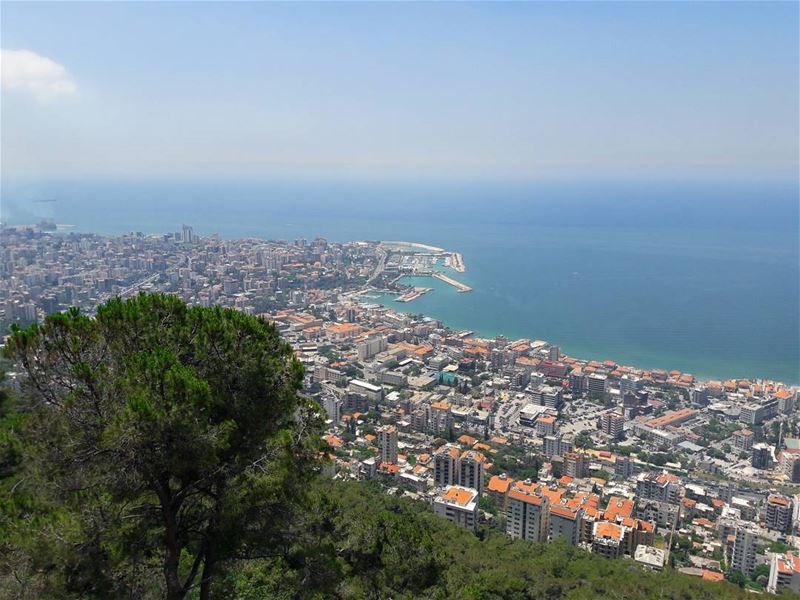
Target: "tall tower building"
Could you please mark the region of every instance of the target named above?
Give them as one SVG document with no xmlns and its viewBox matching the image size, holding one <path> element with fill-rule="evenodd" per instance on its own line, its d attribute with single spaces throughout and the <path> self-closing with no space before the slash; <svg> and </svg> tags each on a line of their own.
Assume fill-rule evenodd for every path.
<svg viewBox="0 0 800 600">
<path fill-rule="evenodd" d="M 787 533 L 791 531 L 793 522 L 793 504 L 792 499 L 786 496 L 774 494 L 770 494 L 767 499 L 765 524 L 767 528 Z"/>
<path fill-rule="evenodd" d="M 581 508 L 572 508 L 562 505 L 550 506 L 549 519 L 549 540 L 553 541 L 557 539 L 562 539 L 572 546 L 576 546 L 580 540 L 581 526 L 581 522 L 583 511 Z"/>
<path fill-rule="evenodd" d="M 329 418 L 333 423 L 334 425 L 338 425 L 341 420 L 341 411 L 342 403 L 340 399 L 333 395 L 326 395 L 323 400 L 324 408 Z"/>
<path fill-rule="evenodd" d="M 758 534 L 754 527 L 750 525 L 742 525 L 737 528 L 734 542 L 733 553 L 731 560 L 731 567 L 733 571 L 739 571 L 748 577 L 752 574 L 756 565 L 756 560 L 757 542 Z"/>
<path fill-rule="evenodd" d="M 459 485 L 477 490 L 480 496 L 483 492 L 483 485 L 485 456 L 479 452 L 470 450 L 465 452 L 461 455 L 458 467 L 459 475 Z"/>
<path fill-rule="evenodd" d="M 396 427 L 392 425 L 387 425 L 378 429 L 378 436 L 380 445 L 381 457 L 381 463 L 388 464 L 396 464 L 398 452 L 398 436 Z"/>
<path fill-rule="evenodd" d="M 765 469 L 769 468 L 771 461 L 771 454 L 770 447 L 764 443 L 757 443 L 752 446 L 751 463 L 752 467 L 758 469 Z"/>
<path fill-rule="evenodd" d="M 453 425 L 453 419 L 449 403 L 439 402 L 430 405 L 428 411 L 428 425 L 430 433 L 435 435 L 446 436 L 452 431 Z"/>
<path fill-rule="evenodd" d="M 546 497 L 536 495 L 535 492 L 515 486 L 508 492 L 508 502 L 506 514 L 506 533 L 514 538 L 542 542 L 546 541 L 549 534 L 548 519 L 548 507 L 549 503 Z"/>
<path fill-rule="evenodd" d="M 193 229 L 191 226 L 184 224 L 182 227 L 182 241 L 186 243 L 192 243 L 194 240 L 193 233 Z"/>
<path fill-rule="evenodd" d="M 345 318 L 348 323 L 356 323 L 356 309 L 352 306 L 347 306 L 345 313 Z"/>
<path fill-rule="evenodd" d="M 456 484 L 459 478 L 458 470 L 459 462 L 459 450 L 456 446 L 446 445 L 438 448 L 434 456 L 434 479 L 436 487 L 444 487 Z"/>
<path fill-rule="evenodd" d="M 574 478 L 584 478 L 588 476 L 589 471 L 587 457 L 582 453 L 573 451 L 564 453 L 564 474 Z"/>
</svg>

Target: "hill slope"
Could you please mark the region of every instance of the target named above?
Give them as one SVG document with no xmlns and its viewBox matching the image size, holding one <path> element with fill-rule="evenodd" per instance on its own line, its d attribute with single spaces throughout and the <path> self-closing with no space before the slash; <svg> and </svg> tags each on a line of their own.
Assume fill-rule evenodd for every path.
<svg viewBox="0 0 800 600">
<path fill-rule="evenodd" d="M 302 542 L 280 559 L 252 562 L 227 576 L 218 592 L 240 597 L 288 597 L 316 592 L 327 597 L 360 598 L 448 598 L 480 599 L 501 598 L 595 599 L 716 599 L 733 600 L 750 596 L 730 583 L 712 583 L 670 571 L 663 573 L 646 572 L 629 560 L 608 560 L 560 543 L 540 544 L 512 540 L 501 533 L 489 533 L 483 540 L 432 514 L 424 503 L 388 496 L 366 483 L 321 483 L 313 494 L 313 509 L 297 527 L 303 530 Z"/>
</svg>

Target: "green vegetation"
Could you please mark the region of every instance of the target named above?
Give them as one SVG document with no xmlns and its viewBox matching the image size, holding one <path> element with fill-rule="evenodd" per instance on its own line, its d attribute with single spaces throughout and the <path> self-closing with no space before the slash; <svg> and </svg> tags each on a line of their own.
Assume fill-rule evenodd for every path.
<svg viewBox="0 0 800 600">
<path fill-rule="evenodd" d="M 750 578 L 739 571 L 732 571 L 728 573 L 727 578 L 731 583 L 746 590 L 751 590 L 763 592 L 768 582 L 770 566 L 766 564 L 758 564 L 755 568 Z M 785 597 L 790 597 L 788 593 Z"/>
<path fill-rule="evenodd" d="M 517 480 L 524 480 L 529 479 L 536 482 L 541 464 L 539 458 L 535 455 L 518 446 L 511 445 L 507 445 L 500 448 L 498 452 L 492 456 L 493 464 L 489 471 L 491 474 L 498 475 L 504 473 Z"/>
<path fill-rule="evenodd" d="M 638 453 L 638 458 L 642 461 L 657 466 L 663 466 L 671 462 L 677 462 L 678 458 L 673 452 L 658 452 L 648 453 L 643 451 Z"/>
<path fill-rule="evenodd" d="M 499 508 L 493 497 L 488 495 L 483 495 L 479 501 L 479 508 L 484 511 L 496 516 L 499 512 Z"/>
<path fill-rule="evenodd" d="M 700 445 L 706 446 L 714 442 L 718 442 L 728 438 L 742 427 L 737 423 L 721 422 L 713 417 L 709 422 L 698 429 L 697 432 L 700 437 L 699 441 Z"/>
<path fill-rule="evenodd" d="M 769 551 L 775 553 L 783 553 L 787 552 L 790 548 L 790 546 L 784 542 L 780 541 L 781 540 L 776 540 L 769 545 Z"/>
<path fill-rule="evenodd" d="M 96 319 L 83 316 L 77 310 L 51 315 L 40 328 L 14 329 L 5 352 L 27 371 L 23 436 L 25 464 L 7 493 L 12 496 L 5 513 L 18 518 L 8 525 L 4 539 L 13 539 L 11 572 L 15 580 L 25 567 L 36 582 L 25 581 L 40 595 L 69 593 L 100 597 L 157 595 L 172 599 L 183 598 L 193 589 L 206 599 L 219 567 L 239 559 L 260 555 L 282 542 L 282 520 L 292 517 L 321 449 L 316 436 L 322 421 L 317 408 L 296 395 L 302 381 L 302 367 L 271 324 L 237 311 L 217 308 L 189 308 L 177 298 L 163 295 L 142 295 L 131 301 L 113 300 L 98 308 Z"/>
<path fill-rule="evenodd" d="M 637 453 L 638 449 L 639 448 L 629 445 L 612 444 L 608 446 L 607 445 L 606 449 L 616 454 L 626 456 L 630 456 Z"/>
<path fill-rule="evenodd" d="M 574 443 L 575 448 L 585 449 L 589 449 L 593 448 L 592 440 L 590 435 L 582 430 L 575 438 Z"/>
<path fill-rule="evenodd" d="M 670 572 L 647 573 L 628 560 L 607 560 L 559 543 L 545 545 L 513 540 L 487 527 L 478 537 L 434 515 L 427 504 L 384 494 L 376 484 L 331 482 L 315 474 L 321 452 L 319 410 L 297 394 L 302 372 L 290 349 L 266 322 L 230 310 L 191 308 L 171 297 L 142 295 L 132 301 L 109 301 L 92 320 L 74 312 L 51 316 L 42 326 L 14 332 L 7 351 L 31 377 L 22 395 L 0 394 L 0 598 L 322 598 L 605 599 L 740 599 L 747 593 L 729 583 L 711 583 Z M 528 458 L 509 450 L 504 455 L 510 462 Z"/>
</svg>

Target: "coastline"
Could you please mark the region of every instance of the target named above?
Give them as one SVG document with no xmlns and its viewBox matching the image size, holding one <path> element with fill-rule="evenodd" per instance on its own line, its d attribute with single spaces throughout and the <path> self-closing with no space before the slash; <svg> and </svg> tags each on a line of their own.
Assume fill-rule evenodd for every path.
<svg viewBox="0 0 800 600">
<path fill-rule="evenodd" d="M 736 376 L 728 372 L 723 376 L 704 373 L 702 368 L 691 372 L 674 369 L 667 369 L 662 365 L 643 366 L 632 364 L 624 364 L 609 357 L 600 358 L 578 358 L 577 353 L 564 356 L 585 363 L 611 361 L 627 369 L 640 372 L 678 372 L 682 374 L 691 374 L 695 383 L 720 383 L 734 381 L 767 382 L 778 383 L 800 389 L 800 371 L 795 381 L 754 375 L 746 376 Z M 381 242 L 381 244 L 395 244 L 416 249 L 411 251 L 434 251 L 447 257 L 445 266 L 455 271 L 456 267 L 452 261 L 458 256 L 458 272 L 465 272 L 466 268 L 461 253 L 451 251 L 415 242 Z M 457 296 L 465 292 L 472 292 L 473 288 L 437 271 L 429 273 L 410 273 L 402 274 L 396 278 L 395 282 L 406 277 L 433 277 L 451 286 L 457 291 Z M 424 311 L 416 311 L 407 306 L 400 307 L 385 301 L 386 296 L 382 294 L 380 298 L 385 300 L 377 303 L 388 309 L 407 314 L 418 314 L 441 321 L 448 328 L 454 331 L 462 331 L 464 327 L 454 327 L 448 324 L 448 318 L 428 314 Z M 466 329 L 487 340 L 502 335 L 511 339 L 521 336 L 508 336 L 506 332 L 489 332 L 480 327 L 469 325 Z M 435 294 L 438 290 L 426 287 L 424 293 L 406 294 L 401 302 L 407 304 L 424 296 Z M 375 289 L 364 290 L 375 293 Z M 358 291 L 357 297 L 361 295 L 362 291 Z M 520 339 L 529 339 L 523 335 Z"/>
<path fill-rule="evenodd" d="M 728 212 L 716 211 L 723 194 L 715 192 L 702 210 L 691 212 L 692 229 L 682 230 L 652 216 L 664 216 L 665 199 L 684 207 L 690 194 L 647 188 L 653 201 L 633 207 L 620 187 L 592 186 L 592 199 L 575 205 L 579 215 L 567 204 L 556 219 L 549 212 L 565 194 L 561 191 L 544 194 L 548 204 L 517 204 L 498 191 L 491 214 L 465 203 L 462 189 L 455 200 L 438 189 L 438 211 L 453 208 L 446 221 L 431 217 L 428 204 L 423 214 L 412 201 L 399 214 L 395 205 L 351 203 L 353 211 L 328 212 L 313 194 L 297 202 L 273 206 L 277 216 L 266 221 L 257 218 L 264 206 L 238 198 L 215 213 L 214 204 L 190 223 L 199 234 L 217 233 L 224 240 L 244 239 L 291 240 L 313 233 L 339 243 L 361 239 L 423 239 L 435 247 L 457 249 L 470 261 L 468 275 L 464 280 L 450 267 L 442 270 L 474 288 L 474 292 L 462 295 L 433 279 L 417 284 L 437 290 L 401 308 L 434 316 L 457 328 L 475 328 L 489 337 L 501 333 L 518 337 L 531 335 L 555 341 L 575 356 L 615 356 L 624 364 L 671 365 L 709 379 L 731 374 L 799 382 L 798 359 L 796 232 L 787 237 L 782 224 L 795 221 L 796 207 L 781 202 L 759 203 L 760 219 L 738 219 L 735 233 L 722 218 L 734 208 L 741 217 L 753 203 L 724 194 Z M 93 198 L 104 188 L 81 186 L 79 199 L 69 197 L 69 190 L 53 190 L 64 196 L 58 204 L 70 214 L 56 215 L 54 221 L 78 224 L 72 232 L 115 236 L 134 231 L 164 233 L 164 222 L 186 223 L 186 212 L 196 205 L 181 205 L 186 197 L 206 199 L 205 190 L 140 185 L 106 190 L 102 198 L 117 194 L 136 196 L 146 189 L 149 197 L 161 199 L 166 189 L 178 204 L 154 204 L 139 197 L 120 214 L 100 211 Z M 602 219 L 589 225 L 584 222 L 592 207 L 604 208 Z M 514 223 L 496 222 L 491 216 L 513 208 Z M 610 210 L 606 198 L 611 191 L 623 198 L 619 209 Z M 397 192 L 393 187 L 374 189 L 369 197 Z M 259 194 L 272 189 L 259 185 Z"/>
<path fill-rule="evenodd" d="M 410 310 L 403 310 L 397 305 L 382 301 L 386 296 L 385 292 L 377 298 L 369 295 L 382 293 L 374 289 L 364 289 L 356 297 L 361 299 L 362 295 L 370 301 L 363 303 L 378 305 L 393 311 L 411 315 L 420 315 L 426 318 L 441 321 L 444 327 L 454 332 L 465 332 L 474 337 L 489 340 L 499 336 L 504 336 L 511 340 L 516 339 L 535 339 L 530 337 L 510 336 L 503 333 L 488 332 L 479 327 L 454 327 L 448 324 L 446 318 L 441 318 L 418 311 Z M 712 376 L 698 372 L 687 372 L 679 371 L 683 374 L 691 374 L 696 384 L 707 384 L 711 382 L 744 381 L 760 383 L 767 382 L 783 385 L 800 390 L 800 381 L 794 381 L 754 376 L 736 376 L 728 375 L 724 377 Z M 583 358 L 566 352 L 563 357 L 586 363 L 596 362 L 601 363 L 610 360 L 619 366 L 635 371 L 652 372 L 656 371 L 669 373 L 677 369 L 668 369 L 662 366 L 652 366 L 630 365 L 616 361 L 612 358 Z M 560 344 L 545 340 L 534 338 L 539 341 L 564 349 Z M 408 308 L 406 305 L 401 308 Z"/>
</svg>

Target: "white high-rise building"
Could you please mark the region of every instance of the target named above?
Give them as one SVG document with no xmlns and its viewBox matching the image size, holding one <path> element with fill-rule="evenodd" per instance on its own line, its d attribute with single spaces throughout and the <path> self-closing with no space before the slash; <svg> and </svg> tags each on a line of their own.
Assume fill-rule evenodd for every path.
<svg viewBox="0 0 800 600">
<path fill-rule="evenodd" d="M 387 425 L 378 429 L 378 436 L 380 445 L 381 457 L 381 463 L 388 464 L 396 464 L 398 452 L 398 434 L 395 425 Z"/>
<path fill-rule="evenodd" d="M 587 390 L 590 395 L 604 395 L 607 391 L 607 376 L 591 373 L 587 379 Z"/>
<path fill-rule="evenodd" d="M 573 450 L 573 439 L 571 436 L 553 435 L 549 435 L 544 437 L 544 453 L 546 457 L 559 456 L 563 456 L 565 453 Z"/>
<path fill-rule="evenodd" d="M 186 243 L 190 243 L 194 242 L 193 229 L 191 226 L 183 224 L 182 229 L 182 241 Z"/>
<path fill-rule="evenodd" d="M 434 457 L 434 479 L 436 487 L 444 487 L 456 484 L 459 479 L 459 475 L 458 471 L 460 454 L 459 450 L 456 446 L 450 445 L 445 445 L 436 450 Z"/>
<path fill-rule="evenodd" d="M 620 394 L 622 397 L 626 393 L 634 393 L 638 390 L 641 385 L 641 380 L 637 377 L 633 375 L 629 374 L 625 374 L 620 377 L 619 386 L 620 390 Z"/>
<path fill-rule="evenodd" d="M 506 515 L 506 533 L 514 538 L 542 542 L 546 541 L 549 534 L 548 519 L 548 499 L 516 486 L 512 487 L 508 494 L 508 501 Z"/>
<path fill-rule="evenodd" d="M 459 460 L 458 469 L 459 477 L 458 481 L 459 485 L 477 490 L 480 496 L 483 491 L 484 468 L 485 456 L 479 452 L 470 450 L 462 453 Z"/>
<path fill-rule="evenodd" d="M 331 394 L 324 397 L 323 404 L 328 417 L 335 426 L 341 421 L 341 409 L 342 403 L 339 398 Z"/>
<path fill-rule="evenodd" d="M 748 524 L 739 526 L 736 531 L 732 557 L 731 560 L 731 569 L 742 573 L 748 577 L 752 574 L 756 565 L 757 542 L 758 536 L 757 530 L 753 526 Z"/>
</svg>

